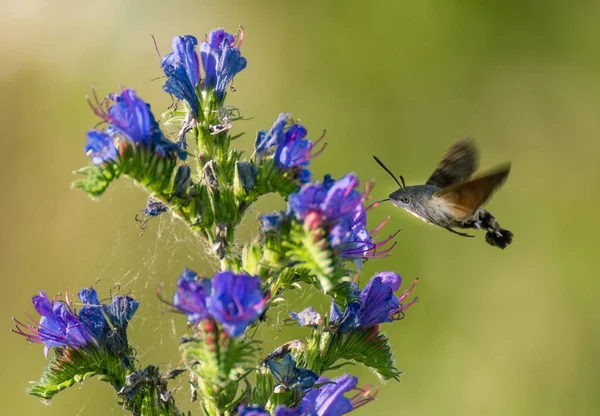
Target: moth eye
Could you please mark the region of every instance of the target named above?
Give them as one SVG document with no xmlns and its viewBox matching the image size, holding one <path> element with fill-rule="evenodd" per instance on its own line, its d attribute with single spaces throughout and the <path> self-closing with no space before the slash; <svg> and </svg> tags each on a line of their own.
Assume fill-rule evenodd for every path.
<svg viewBox="0 0 600 416">
<path fill-rule="evenodd" d="M 409 204 L 410 202 L 410 197 L 408 196 L 404 196 L 401 198 L 401 202 L 405 204 Z"/>
</svg>

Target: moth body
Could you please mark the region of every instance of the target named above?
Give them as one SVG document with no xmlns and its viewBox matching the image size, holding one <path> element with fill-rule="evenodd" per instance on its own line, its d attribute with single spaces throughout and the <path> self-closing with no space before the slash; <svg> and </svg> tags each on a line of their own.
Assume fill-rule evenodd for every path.
<svg viewBox="0 0 600 416">
<path fill-rule="evenodd" d="M 509 230 L 502 229 L 493 215 L 482 207 L 489 199 L 494 191 L 504 183 L 510 171 L 510 164 L 505 164 L 485 173 L 473 176 L 477 163 L 476 150 L 471 140 L 461 140 L 450 148 L 425 185 L 406 186 L 402 175 L 399 180 L 380 160 L 375 157 L 376 161 L 396 180 L 400 188 L 389 195 L 389 200 L 396 206 L 407 211 L 424 222 L 444 228 L 456 234 L 467 237 L 474 236 L 456 231 L 453 229 L 481 229 L 486 231 L 486 242 L 503 249 L 512 242 L 513 235 Z"/>
</svg>

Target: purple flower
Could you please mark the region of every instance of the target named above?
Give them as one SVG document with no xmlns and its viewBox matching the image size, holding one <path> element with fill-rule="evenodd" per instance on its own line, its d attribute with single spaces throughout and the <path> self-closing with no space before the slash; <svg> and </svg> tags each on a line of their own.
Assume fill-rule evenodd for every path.
<svg viewBox="0 0 600 416">
<path fill-rule="evenodd" d="M 375 399 L 377 392 L 368 386 L 360 390 L 356 388 L 358 378 L 345 374 L 329 383 L 331 381 L 326 377 L 320 377 L 317 384 L 328 383 L 307 393 L 302 400 L 298 408 L 300 414 L 308 416 L 341 416 Z M 344 397 L 344 394 L 354 390 L 359 392 L 351 398 Z"/>
<path fill-rule="evenodd" d="M 311 174 L 310 170 L 306 169 L 301 169 L 298 175 L 298 178 L 301 184 L 305 184 L 310 182 L 312 178 L 312 174 Z"/>
<path fill-rule="evenodd" d="M 199 62 L 198 55 L 196 51 L 197 39 L 189 34 L 183 37 L 177 36 L 172 39 L 172 52 L 164 56 L 161 60 L 161 65 L 165 74 L 168 78 L 162 88 L 167 92 L 182 100 L 186 101 L 190 107 L 192 113 L 196 118 L 199 108 L 199 99 L 196 92 L 196 86 L 199 82 L 200 78 Z"/>
<path fill-rule="evenodd" d="M 207 318 L 208 314 L 206 304 L 206 300 L 211 290 L 211 281 L 208 279 L 202 279 L 194 272 L 186 268 L 177 281 L 177 289 L 173 297 L 173 305 L 178 309 L 186 314 L 188 321 L 194 323 Z"/>
<path fill-rule="evenodd" d="M 139 303 L 129 296 L 114 296 L 109 305 L 103 304 L 102 306 L 104 312 L 112 324 L 115 331 L 119 330 L 123 335 L 128 327 L 128 324 L 139 307 Z"/>
<path fill-rule="evenodd" d="M 218 101 L 221 102 L 225 95 L 228 85 L 232 81 L 236 74 L 243 70 L 247 64 L 247 60 L 241 56 L 240 48 L 243 38 L 243 31 L 240 31 L 238 37 L 228 33 L 221 29 L 216 29 L 210 33 L 207 40 L 202 42 L 200 46 L 201 59 L 205 74 L 204 88 L 207 92 L 214 89 Z"/>
<path fill-rule="evenodd" d="M 238 410 L 239 416 L 270 416 L 269 412 L 263 408 L 259 406 L 247 406 L 241 405 Z"/>
<path fill-rule="evenodd" d="M 264 130 L 259 130 L 255 143 L 255 150 L 258 155 L 264 153 L 271 148 L 277 145 L 282 141 L 284 134 L 284 128 L 291 119 L 291 113 L 280 113 L 278 117 L 268 132 Z"/>
<path fill-rule="evenodd" d="M 298 322 L 298 326 L 301 326 L 317 328 L 318 326 L 323 324 L 323 318 L 311 305 L 300 312 L 297 313 L 291 312 L 289 314 L 292 318 Z"/>
<path fill-rule="evenodd" d="M 108 161 L 115 160 L 118 154 L 112 138 L 107 133 L 95 130 L 92 130 L 87 133 L 87 140 L 84 151 L 91 158 L 94 165 L 99 165 Z"/>
<path fill-rule="evenodd" d="M 155 133 L 155 128 L 156 122 L 147 103 L 138 98 L 134 90 L 124 89 L 121 93 L 113 95 L 113 103 L 108 109 L 108 120 L 114 129 L 125 136 L 134 143 L 149 145 Z"/>
<path fill-rule="evenodd" d="M 80 348 L 90 345 L 108 351 L 120 357 L 127 368 L 130 364 L 129 349 L 126 333 L 127 324 L 140 304 L 128 296 L 115 296 L 109 305 L 101 304 L 94 288 L 86 288 L 79 291 L 78 296 L 83 304 L 78 314 L 72 307 L 67 298 L 67 302 L 50 300 L 43 291 L 32 299 L 34 306 L 41 316 L 38 326 L 21 323 L 15 319 L 16 333 L 24 336 L 31 342 L 41 343 L 45 344 L 45 356 L 52 347 L 65 348 Z M 112 323 L 112 328 L 106 318 Z"/>
<path fill-rule="evenodd" d="M 401 282 L 401 277 L 397 274 L 393 272 L 381 272 L 373 277 L 365 287 L 358 295 L 358 302 L 350 302 L 342 314 L 335 302 L 332 302 L 330 314 L 330 318 L 331 324 L 336 325 L 341 333 L 348 333 L 358 328 L 365 329 L 373 327 L 386 322 L 390 322 L 399 319 L 403 316 L 403 312 L 412 306 L 419 299 L 415 298 L 404 307 L 401 303 L 412 291 L 416 285 L 417 279 L 413 284 L 410 289 L 406 290 L 401 297 L 397 297 L 394 293 L 399 289 Z"/>
<path fill-rule="evenodd" d="M 305 138 L 307 134 L 307 130 L 302 126 L 298 124 L 294 124 L 286 131 L 283 139 L 280 143 L 276 151 L 274 159 L 277 166 L 283 169 L 301 168 L 308 165 L 310 160 L 322 153 L 326 146 L 326 143 L 317 151 L 314 154 L 312 151 L 324 137 L 319 138 L 315 143 Z"/>
<path fill-rule="evenodd" d="M 327 194 L 320 207 L 322 212 L 325 217 L 334 220 L 340 218 L 354 218 L 355 212 L 361 208 L 363 199 L 361 194 L 355 189 L 359 183 L 358 177 L 353 174 L 349 174 L 334 182 L 328 190 Z"/>
<path fill-rule="evenodd" d="M 280 362 L 273 359 L 267 361 L 267 364 L 272 374 L 279 384 L 275 389 L 275 392 L 280 392 L 287 389 L 304 391 L 313 386 L 318 378 L 317 374 L 305 368 L 298 367 L 289 352 Z"/>
<path fill-rule="evenodd" d="M 103 308 L 99 301 L 97 293 L 93 288 L 84 288 L 79 291 L 78 296 L 83 304 L 79 312 L 79 319 L 86 325 L 93 335 L 96 340 L 103 340 L 111 329 L 103 313 Z"/>
<path fill-rule="evenodd" d="M 274 416 L 302 416 L 299 410 L 294 408 L 291 409 L 286 407 L 285 405 L 280 405 L 275 408 L 275 411 Z"/>
<path fill-rule="evenodd" d="M 281 222 L 282 218 L 281 214 L 278 212 L 274 212 L 272 213 L 259 216 L 259 221 L 262 229 L 266 232 L 276 230 L 279 226 Z"/>
<path fill-rule="evenodd" d="M 47 356 L 49 349 L 53 347 L 66 347 L 79 348 L 95 342 L 93 334 L 89 327 L 81 321 L 79 317 L 71 307 L 70 303 L 66 303 L 61 301 L 51 301 L 43 291 L 39 291 L 39 296 L 34 296 L 32 300 L 34 307 L 41 317 L 38 326 L 28 324 L 24 324 L 16 320 L 15 321 L 16 330 L 14 332 L 26 337 L 28 341 L 36 343 L 43 343 L 45 346 L 45 355 Z"/>
<path fill-rule="evenodd" d="M 327 230 L 330 245 L 339 252 L 342 257 L 354 259 L 384 257 L 394 246 L 381 250 L 396 234 L 392 235 L 383 241 L 376 242 L 377 234 L 386 221 L 381 224 L 371 233 L 366 229 L 366 208 L 362 205 L 366 197 L 355 189 L 358 185 L 358 178 L 352 174 L 348 174 L 335 182 L 330 176 L 326 175 L 322 183 L 314 182 L 303 185 L 297 193 L 291 194 L 288 199 L 288 213 L 292 214 L 310 229 L 322 228 Z"/>
<path fill-rule="evenodd" d="M 360 300 L 362 307 L 358 315 L 361 328 L 368 328 L 386 322 L 392 322 L 392 314 L 399 309 L 399 304 L 398 298 L 394 296 L 394 292 L 391 285 L 382 282 L 381 277 L 375 276 L 368 283 L 361 293 Z"/>
<path fill-rule="evenodd" d="M 318 139 L 315 143 L 305 138 L 307 134 L 306 128 L 299 124 L 293 124 L 286 129 L 286 125 L 291 121 L 291 113 L 280 113 L 274 124 L 269 131 L 262 130 L 258 132 L 255 144 L 255 149 L 258 156 L 262 155 L 268 152 L 271 148 L 276 147 L 274 158 L 275 163 L 279 168 L 287 170 L 296 169 L 298 170 L 301 183 L 307 183 L 310 179 L 310 171 L 302 168 L 308 165 L 310 160 L 320 154 L 324 150 L 325 144 L 319 150 L 314 153 L 312 152 L 316 145 L 322 140 L 324 136 Z"/>
<path fill-rule="evenodd" d="M 260 288 L 260 278 L 242 274 L 237 274 L 227 271 L 223 271 L 215 274 L 211 280 L 212 287 L 210 296 L 206 300 L 206 307 L 211 316 L 222 325 L 226 333 L 232 337 L 238 337 L 242 335 L 248 325 L 256 320 L 262 312 L 268 300 L 268 296 L 265 297 Z"/>
<path fill-rule="evenodd" d="M 359 316 L 362 306 L 359 302 L 350 302 L 346 307 L 343 313 L 340 310 L 336 303 L 332 300 L 330 311 L 330 323 L 336 326 L 341 333 L 346 334 L 360 327 L 360 322 Z"/>
<path fill-rule="evenodd" d="M 165 138 L 151 111 L 149 105 L 137 96 L 134 90 L 124 89 L 118 94 L 114 94 L 109 96 L 101 102 L 95 96 L 95 103 L 89 102 L 95 114 L 108 123 L 106 133 L 95 131 L 88 132 L 88 143 L 85 151 L 92 156 L 94 163 L 106 160 L 114 154 L 116 157 L 116 152 L 111 149 L 115 147 L 115 141 L 123 139 L 131 144 L 152 148 L 160 156 L 169 156 L 173 153 L 179 151 L 178 146 Z M 112 140 L 112 148 L 108 141 L 109 136 Z"/>
</svg>

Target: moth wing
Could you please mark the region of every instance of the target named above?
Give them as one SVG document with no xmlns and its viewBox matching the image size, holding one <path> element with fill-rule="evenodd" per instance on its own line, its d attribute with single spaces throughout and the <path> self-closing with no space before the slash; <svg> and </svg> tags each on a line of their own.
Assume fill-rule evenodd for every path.
<svg viewBox="0 0 600 416">
<path fill-rule="evenodd" d="M 474 173 L 477 168 L 478 162 L 478 156 L 476 147 L 472 139 L 467 138 L 457 142 L 446 151 L 443 158 L 429 179 L 426 184 L 444 188 L 451 185 L 465 181 Z"/>
<path fill-rule="evenodd" d="M 461 220 L 466 219 L 474 215 L 478 208 L 482 206 L 490 198 L 494 191 L 500 187 L 506 180 L 510 172 L 510 164 L 504 164 L 482 174 L 478 175 L 470 180 L 446 187 L 434 194 L 434 197 L 441 199 L 445 204 L 455 218 Z"/>
</svg>

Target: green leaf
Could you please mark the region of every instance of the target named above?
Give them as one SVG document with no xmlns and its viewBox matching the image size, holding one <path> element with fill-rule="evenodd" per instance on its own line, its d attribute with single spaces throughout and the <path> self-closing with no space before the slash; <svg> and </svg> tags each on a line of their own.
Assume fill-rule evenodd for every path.
<svg viewBox="0 0 600 416">
<path fill-rule="evenodd" d="M 59 391 L 97 375 L 104 381 L 111 383 L 115 389 L 119 390 L 125 382 L 126 371 L 120 359 L 106 350 L 100 350 L 92 347 L 74 349 L 70 348 L 64 350 L 56 349 L 56 357 L 52 358 L 41 379 L 29 389 L 29 393 L 43 400 L 51 400 Z"/>
<path fill-rule="evenodd" d="M 274 387 L 274 380 L 270 372 L 266 366 L 261 366 L 256 372 L 256 381 L 255 386 L 252 392 L 252 403 L 265 407 L 269 399 L 273 393 Z"/>
<path fill-rule="evenodd" d="M 381 378 L 387 380 L 392 379 L 399 380 L 401 372 L 395 368 L 391 348 L 387 337 L 374 327 L 364 330 L 355 330 L 348 334 L 334 333 L 327 333 L 319 334 L 318 330 L 314 331 L 309 343 L 307 357 L 322 372 L 336 369 L 338 360 L 346 360 L 364 365 L 370 368 Z M 317 344 L 319 353 L 318 360 L 314 356 L 314 351 Z"/>
<path fill-rule="evenodd" d="M 100 166 L 91 165 L 78 170 L 73 173 L 86 176 L 82 179 L 76 180 L 72 185 L 72 189 L 80 189 L 87 193 L 92 198 L 97 198 L 101 196 L 112 182 L 120 176 L 115 170 L 113 165 L 107 163 Z"/>
</svg>

